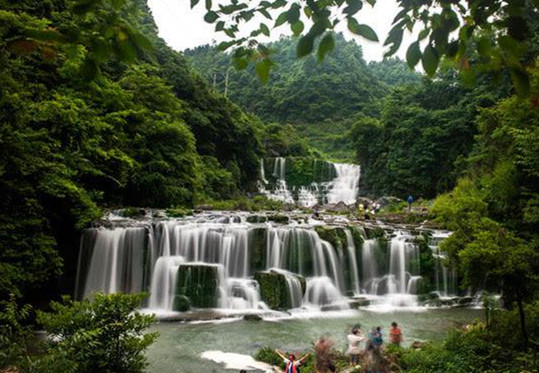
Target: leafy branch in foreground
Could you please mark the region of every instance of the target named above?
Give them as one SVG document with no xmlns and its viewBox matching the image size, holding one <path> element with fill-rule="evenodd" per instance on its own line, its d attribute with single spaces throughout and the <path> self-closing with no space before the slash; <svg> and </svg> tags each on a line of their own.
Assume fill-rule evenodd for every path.
<svg viewBox="0 0 539 373">
<path fill-rule="evenodd" d="M 393 20 L 392 28 L 383 44 L 389 48 L 386 57 L 395 55 L 401 46 L 405 31 L 413 32 L 418 38 L 408 46 L 406 56 L 409 66 L 414 67 L 420 62 L 428 75 L 433 76 L 437 70 L 441 59 L 445 57 L 457 61 L 463 70 L 470 69 L 496 71 L 508 69 L 517 92 L 522 95 L 529 94 L 529 82 L 526 66 L 534 61 L 528 54 L 534 51 L 530 43 L 534 37 L 539 4 L 537 0 L 504 2 L 500 0 L 485 0 L 449 1 L 435 0 L 424 2 L 398 0 L 400 11 Z M 276 0 L 248 1 L 231 0 L 224 3 L 205 0 L 205 21 L 215 25 L 215 31 L 224 33 L 231 40 L 220 43 L 220 49 L 235 48 L 234 56 L 239 68 L 244 68 L 250 63 L 256 63 L 256 71 L 264 81 L 273 65 L 270 51 L 256 40 L 261 35 L 269 36 L 272 30 L 287 25 L 294 36 L 298 36 L 297 49 L 298 58 L 313 53 L 318 38 L 317 55 L 320 60 L 334 48 L 333 32 L 339 24 L 345 23 L 350 32 L 370 41 L 378 42 L 378 37 L 370 26 L 359 23 L 356 16 L 366 4 L 373 6 L 377 0 L 312 0 L 298 1 Z M 247 36 L 239 36 L 242 25 L 261 18 L 265 20 Z M 191 7 L 196 6 L 200 0 L 191 0 Z"/>
</svg>

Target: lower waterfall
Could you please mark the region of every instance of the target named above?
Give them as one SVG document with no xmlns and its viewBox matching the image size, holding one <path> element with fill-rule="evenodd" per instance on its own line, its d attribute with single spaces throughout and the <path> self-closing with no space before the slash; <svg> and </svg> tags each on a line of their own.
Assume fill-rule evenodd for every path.
<svg viewBox="0 0 539 373">
<path fill-rule="evenodd" d="M 166 311 L 193 309 L 209 307 L 238 310 L 315 308 L 331 306 L 345 309 L 356 299 L 370 299 L 376 302 L 384 301 L 396 305 L 415 305 L 416 295 L 429 289 L 445 296 L 454 295 L 447 268 L 443 267 L 443 255 L 438 248 L 438 242 L 449 234 L 445 232 L 429 233 L 432 239 L 402 230 L 388 229 L 384 235 L 377 238 L 366 238 L 369 229 L 352 225 L 309 225 L 306 219 L 292 220 L 287 224 L 280 224 L 269 221 L 270 217 L 262 214 L 253 219 L 247 214 L 223 213 L 204 213 L 180 219 L 142 220 L 110 220 L 106 226 L 84 230 L 81 240 L 76 298 L 88 297 L 95 292 L 150 292 L 147 308 Z M 420 248 L 424 246 L 435 262 L 432 275 L 421 273 Z M 247 221 L 265 221 L 251 224 Z"/>
</svg>

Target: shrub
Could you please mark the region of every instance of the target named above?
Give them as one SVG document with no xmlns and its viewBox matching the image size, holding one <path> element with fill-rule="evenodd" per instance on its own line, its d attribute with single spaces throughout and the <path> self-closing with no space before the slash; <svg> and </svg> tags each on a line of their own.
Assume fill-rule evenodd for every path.
<svg viewBox="0 0 539 373">
<path fill-rule="evenodd" d="M 133 373 L 142 372 L 147 363 L 143 352 L 157 337 L 157 333 L 145 333 L 146 328 L 151 324 L 154 315 L 142 315 L 136 311 L 145 296 L 144 294 L 95 294 L 92 301 L 86 299 L 80 302 L 75 302 L 64 296 L 63 302 L 51 302 L 52 313 L 38 312 L 38 320 L 52 337 L 49 341 L 48 356 L 44 356 L 39 362 L 43 372 L 47 371 L 49 367 L 58 367 L 54 370 L 60 373 L 62 366 L 74 373 L 106 372 L 111 373 Z"/>
</svg>

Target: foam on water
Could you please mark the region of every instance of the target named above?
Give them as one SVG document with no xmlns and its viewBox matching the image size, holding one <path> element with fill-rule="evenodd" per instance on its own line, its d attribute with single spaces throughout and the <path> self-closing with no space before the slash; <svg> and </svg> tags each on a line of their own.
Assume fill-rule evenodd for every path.
<svg viewBox="0 0 539 373">
<path fill-rule="evenodd" d="M 225 369 L 235 370 L 239 370 L 243 369 L 248 370 L 259 370 L 265 372 L 273 372 L 272 366 L 268 364 L 254 360 L 251 356 L 242 354 L 219 351 L 214 350 L 204 352 L 199 356 L 203 359 L 210 360 L 215 362 L 219 364 L 224 364 Z"/>
</svg>

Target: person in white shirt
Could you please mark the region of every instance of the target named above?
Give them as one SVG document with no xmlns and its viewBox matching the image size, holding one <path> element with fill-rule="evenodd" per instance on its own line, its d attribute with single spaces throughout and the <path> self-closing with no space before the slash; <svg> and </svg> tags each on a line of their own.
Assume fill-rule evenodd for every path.
<svg viewBox="0 0 539 373">
<path fill-rule="evenodd" d="M 350 366 L 355 366 L 359 364 L 359 357 L 361 352 L 361 348 L 360 346 L 362 341 L 366 339 L 359 327 L 353 327 L 351 333 L 347 336 L 348 344 L 348 350 Z"/>
</svg>

